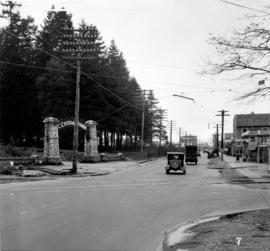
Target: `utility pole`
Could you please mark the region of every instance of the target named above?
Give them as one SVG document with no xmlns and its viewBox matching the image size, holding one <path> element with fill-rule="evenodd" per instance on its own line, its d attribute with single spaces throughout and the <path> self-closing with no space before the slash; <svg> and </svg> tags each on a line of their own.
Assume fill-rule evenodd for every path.
<svg viewBox="0 0 270 251">
<path fill-rule="evenodd" d="M 221 160 L 223 161 L 224 144 L 224 116 L 229 116 L 231 115 L 225 113 L 229 111 L 222 110 L 221 111 L 217 111 L 219 112 L 222 113 L 215 116 L 221 116 L 222 123 L 221 124 Z"/>
<path fill-rule="evenodd" d="M 175 126 L 176 126 L 176 122 L 172 120 L 171 119 L 167 125 L 169 127 L 170 133 L 169 149 L 169 151 L 172 151 L 172 132 Z"/>
<path fill-rule="evenodd" d="M 158 154 L 160 158 L 161 155 L 161 149 L 162 135 L 162 116 L 161 114 L 159 129 L 159 137 L 160 135 L 159 140 L 159 145 Z"/>
<path fill-rule="evenodd" d="M 171 119 L 170 128 L 170 150 L 171 152 L 172 144 L 172 121 Z"/>
<path fill-rule="evenodd" d="M 74 120 L 73 144 L 72 172 L 77 174 L 78 150 L 79 123 L 80 86 L 81 66 L 81 60 L 92 59 L 91 54 L 93 51 L 93 49 L 88 49 L 91 48 L 92 43 L 90 42 L 96 34 L 90 34 L 91 29 L 64 29 L 70 33 L 63 36 L 67 41 L 62 42 L 61 46 L 63 46 L 62 52 L 68 54 L 68 56 L 62 58 L 66 59 L 76 61 L 76 88 L 75 99 Z"/>
<path fill-rule="evenodd" d="M 145 115 L 145 107 L 147 100 L 147 95 L 148 97 L 150 92 L 151 94 L 152 90 L 137 90 L 136 93 L 136 101 L 137 105 L 139 103 L 142 107 L 142 114 L 141 131 L 140 149 L 141 159 L 145 158 L 144 157 L 144 133 Z"/>
<path fill-rule="evenodd" d="M 161 150 L 162 136 L 162 132 L 163 120 L 166 119 L 167 119 L 167 110 L 159 109 L 160 114 L 159 125 L 159 145 L 158 154 L 160 158 L 161 154 Z"/>
<path fill-rule="evenodd" d="M 179 153 L 181 150 L 181 127 L 179 127 Z"/>
<path fill-rule="evenodd" d="M 141 132 L 141 142 L 140 149 L 141 155 L 141 159 L 143 159 L 144 155 L 143 149 L 144 145 L 144 129 L 145 113 L 145 90 L 143 90 L 143 94 L 142 109 L 142 117 Z"/>
<path fill-rule="evenodd" d="M 217 123 L 216 128 L 216 145 L 217 155 L 219 151 L 219 126 Z"/>
</svg>

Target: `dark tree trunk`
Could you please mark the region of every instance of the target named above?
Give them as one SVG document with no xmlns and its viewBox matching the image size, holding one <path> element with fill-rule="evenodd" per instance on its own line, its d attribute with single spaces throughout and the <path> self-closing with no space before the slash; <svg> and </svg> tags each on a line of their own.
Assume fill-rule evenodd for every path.
<svg viewBox="0 0 270 251">
<path fill-rule="evenodd" d="M 125 135 L 125 150 L 129 149 L 128 148 L 128 138 L 126 133 Z"/>
<path fill-rule="evenodd" d="M 122 146 L 122 136 L 121 132 L 117 132 L 116 135 L 116 148 L 117 152 L 119 150 L 121 150 Z"/>
<path fill-rule="evenodd" d="M 113 153 L 114 149 L 114 143 L 115 145 L 114 140 L 114 133 L 115 132 L 111 131 L 111 150 Z"/>
<path fill-rule="evenodd" d="M 102 151 L 103 151 L 103 130 L 100 130 L 99 135 L 99 150 Z"/>
<path fill-rule="evenodd" d="M 119 149 L 122 150 L 123 137 L 122 133 L 120 133 L 119 142 Z"/>
<path fill-rule="evenodd" d="M 134 141 L 135 141 L 135 145 L 134 148 L 135 146 L 135 151 L 137 151 L 137 136 L 135 132 L 135 136 Z"/>
<path fill-rule="evenodd" d="M 105 149 L 107 151 L 109 148 L 109 141 L 108 132 L 106 129 L 104 132 Z"/>
<path fill-rule="evenodd" d="M 133 151 L 133 135 L 131 134 L 129 135 L 130 139 L 130 150 Z"/>
</svg>

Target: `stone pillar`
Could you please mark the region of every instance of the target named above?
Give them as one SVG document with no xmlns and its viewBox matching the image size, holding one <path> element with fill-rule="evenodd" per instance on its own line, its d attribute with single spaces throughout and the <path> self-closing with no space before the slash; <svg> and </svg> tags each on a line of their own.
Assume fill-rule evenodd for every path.
<svg viewBox="0 0 270 251">
<path fill-rule="evenodd" d="M 90 120 L 85 122 L 86 126 L 85 138 L 84 151 L 84 158 L 83 162 L 96 162 L 100 160 L 100 157 L 98 153 L 97 134 L 96 125 L 98 124 L 94 121 Z"/>
<path fill-rule="evenodd" d="M 44 150 L 43 163 L 46 164 L 60 164 L 62 163 L 60 157 L 59 149 L 59 145 L 58 126 L 59 122 L 56 118 L 52 117 L 48 117 L 43 121 L 45 125 L 44 140 Z"/>
</svg>

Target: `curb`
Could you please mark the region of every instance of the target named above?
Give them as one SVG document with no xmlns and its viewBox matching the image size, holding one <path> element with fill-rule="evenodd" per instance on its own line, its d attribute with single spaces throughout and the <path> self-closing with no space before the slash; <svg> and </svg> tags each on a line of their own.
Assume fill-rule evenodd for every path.
<svg viewBox="0 0 270 251">
<path fill-rule="evenodd" d="M 146 163 L 160 160 L 162 158 L 150 158 L 152 159 L 147 159 L 138 161 L 135 163 L 139 164 L 142 164 Z"/>
<path fill-rule="evenodd" d="M 264 207 L 266 208 L 250 209 L 252 210 L 242 211 L 238 211 L 230 213 L 219 215 L 208 216 L 192 221 L 183 223 L 175 226 L 169 230 L 164 232 L 164 236 L 160 246 L 157 250 L 158 251 L 168 251 L 187 250 L 186 248 L 182 249 L 178 246 L 187 241 L 192 240 L 192 238 L 197 235 L 189 229 L 200 224 L 212 221 L 229 218 L 235 217 L 235 216 L 254 211 L 260 210 L 269 209 L 269 207 Z"/>
<path fill-rule="evenodd" d="M 71 174 L 65 174 L 61 175 L 57 174 L 57 175 L 50 174 L 46 174 L 42 176 L 27 176 L 7 175 L 4 176 L 2 174 L 0 178 L 0 187 L 1 185 L 1 184 L 16 183 L 27 182 L 32 181 L 30 182 L 41 181 L 50 180 L 54 180 L 58 178 L 64 179 L 67 178 L 79 178 L 97 176 L 103 176 L 111 174 L 113 172 L 106 171 L 102 172 L 98 172 Z"/>
<path fill-rule="evenodd" d="M 221 216 L 211 216 L 213 217 L 208 217 L 198 220 L 190 222 L 185 222 L 172 228 L 164 233 L 164 238 L 162 242 L 162 251 L 171 251 L 182 250 L 178 248 L 175 246 L 178 245 L 189 239 L 190 239 L 195 236 L 195 234 L 189 230 L 191 228 L 202 223 L 217 220 L 221 218 Z"/>
</svg>

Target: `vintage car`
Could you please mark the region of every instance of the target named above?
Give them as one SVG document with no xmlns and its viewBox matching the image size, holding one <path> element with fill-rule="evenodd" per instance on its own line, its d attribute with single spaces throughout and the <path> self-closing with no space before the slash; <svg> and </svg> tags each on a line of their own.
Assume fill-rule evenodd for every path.
<svg viewBox="0 0 270 251">
<path fill-rule="evenodd" d="M 169 174 L 171 170 L 172 171 L 181 171 L 182 174 L 186 174 L 185 154 L 186 153 L 180 152 L 167 152 L 167 164 L 165 167 L 166 174 Z"/>
</svg>

